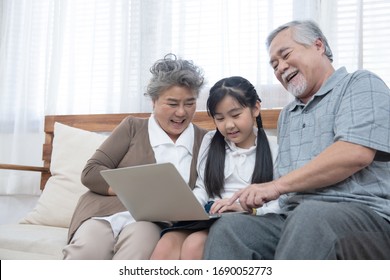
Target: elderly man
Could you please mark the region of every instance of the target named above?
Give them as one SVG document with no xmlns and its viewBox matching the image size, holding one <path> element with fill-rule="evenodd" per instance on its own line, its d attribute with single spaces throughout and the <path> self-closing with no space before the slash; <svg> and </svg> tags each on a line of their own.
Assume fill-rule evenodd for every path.
<svg viewBox="0 0 390 280">
<path fill-rule="evenodd" d="M 293 21 L 278 28 L 269 35 L 267 42 L 271 65 L 277 79 L 296 98 L 282 110 L 278 125 L 279 152 L 275 167 L 276 175 L 275 180 L 267 183 L 251 185 L 231 197 L 230 203 L 238 202 L 248 211 L 278 197 L 283 213 L 262 216 L 234 215 L 221 218 L 211 227 L 204 255 L 207 259 L 390 259 L 390 91 L 384 82 L 372 73 L 360 70 L 349 74 L 344 67 L 336 71 L 332 65 L 332 52 L 324 35 L 313 21 Z"/>
</svg>

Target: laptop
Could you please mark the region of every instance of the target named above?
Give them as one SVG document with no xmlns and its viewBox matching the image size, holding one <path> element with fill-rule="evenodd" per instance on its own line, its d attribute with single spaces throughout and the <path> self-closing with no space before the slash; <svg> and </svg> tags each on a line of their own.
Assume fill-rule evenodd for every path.
<svg viewBox="0 0 390 280">
<path fill-rule="evenodd" d="M 206 220 L 212 219 L 220 217 L 221 214 L 209 215 L 197 199 L 189 186 L 184 180 L 176 168 L 172 163 L 157 163 L 152 164 L 105 170 L 100 172 L 103 177 L 117 195 L 119 199 L 128 210 L 136 221 L 151 221 L 155 222 L 166 221 L 183 221 Z"/>
</svg>

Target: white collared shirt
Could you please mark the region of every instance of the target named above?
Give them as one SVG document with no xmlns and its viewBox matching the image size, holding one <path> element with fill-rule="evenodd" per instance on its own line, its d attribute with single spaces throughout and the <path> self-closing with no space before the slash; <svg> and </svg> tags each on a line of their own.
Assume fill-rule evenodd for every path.
<svg viewBox="0 0 390 280">
<path fill-rule="evenodd" d="M 194 129 L 192 123 L 186 128 L 176 141 L 176 144 L 171 139 L 155 120 L 154 115 L 151 115 L 148 121 L 148 133 L 150 142 L 155 155 L 156 162 L 158 163 L 171 162 L 175 166 L 186 182 L 189 182 L 194 140 Z M 124 211 L 105 217 L 94 217 L 94 219 L 99 219 L 108 221 L 112 228 L 114 238 L 116 238 L 124 227 L 131 223 L 136 222 L 129 212 L 130 211 Z"/>
<path fill-rule="evenodd" d="M 190 170 L 192 158 L 192 154 L 194 141 L 194 129 L 191 122 L 188 127 L 183 132 L 176 141 L 176 144 L 171 139 L 156 121 L 153 115 L 149 119 L 149 123 L 148 127 L 149 131 L 149 139 L 154 152 L 157 163 L 171 162 L 175 166 L 186 182 L 189 182 L 190 174 Z"/>
<path fill-rule="evenodd" d="M 225 159 L 224 180 L 225 182 L 224 189 L 221 193 L 222 198 L 231 198 L 235 192 L 250 185 L 255 164 L 256 156 L 256 144 L 248 149 L 243 149 L 236 146 L 235 143 L 225 139 L 227 146 Z M 215 131 L 209 131 L 204 137 L 199 151 L 198 166 L 198 176 L 196 186 L 193 191 L 195 195 L 201 204 L 204 205 L 210 200 L 216 200 L 220 198 L 212 198 L 208 196 L 204 183 L 204 176 L 206 161 L 211 140 L 215 133 Z M 258 208 L 257 214 L 260 215 L 271 212 L 277 212 L 280 210 L 278 201 L 272 201 Z M 271 151 L 274 151 L 273 144 L 270 140 Z M 274 161 L 276 156 L 273 152 L 272 156 Z M 257 135 L 257 128 L 254 128 L 255 135 Z M 257 143 L 257 137 L 254 142 Z"/>
</svg>

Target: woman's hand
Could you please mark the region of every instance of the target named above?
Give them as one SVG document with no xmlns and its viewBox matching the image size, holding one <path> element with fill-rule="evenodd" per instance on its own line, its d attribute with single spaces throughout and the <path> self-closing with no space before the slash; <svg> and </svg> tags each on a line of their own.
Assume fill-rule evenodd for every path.
<svg viewBox="0 0 390 280">
<path fill-rule="evenodd" d="M 111 196 L 115 196 L 116 195 L 114 191 L 113 191 L 111 187 L 109 187 L 107 193 L 108 191 L 108 195 Z"/>
<path fill-rule="evenodd" d="M 253 184 L 235 193 L 229 200 L 230 205 L 235 205 L 238 198 L 239 203 L 244 210 L 252 213 L 253 208 L 258 208 L 270 201 L 278 198 L 281 194 L 277 185 L 275 181 L 259 184 Z"/>
<path fill-rule="evenodd" d="M 238 203 L 230 203 L 230 200 L 226 198 L 224 199 L 220 199 L 215 201 L 210 209 L 210 214 L 218 214 L 229 211 L 234 212 L 239 212 L 244 211 L 240 204 Z"/>
</svg>

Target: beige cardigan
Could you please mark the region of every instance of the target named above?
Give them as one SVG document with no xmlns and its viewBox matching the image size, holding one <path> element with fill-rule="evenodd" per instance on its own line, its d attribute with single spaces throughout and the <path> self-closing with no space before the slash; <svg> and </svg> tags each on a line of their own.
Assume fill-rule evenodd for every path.
<svg viewBox="0 0 390 280">
<path fill-rule="evenodd" d="M 100 176 L 100 171 L 106 169 L 111 169 L 144 164 L 155 163 L 156 161 L 153 150 L 150 143 L 148 133 L 148 120 L 131 117 L 126 117 L 118 126 L 88 161 L 82 173 L 81 178 L 82 183 L 90 190 L 80 197 L 71 221 L 68 236 L 68 243 L 80 225 L 85 221 L 92 217 L 107 216 L 126 210 L 117 197 L 108 195 L 108 186 L 104 179 Z M 194 142 L 189 185 L 194 188 L 197 176 L 196 169 L 199 148 L 203 137 L 208 132 L 194 125 Z"/>
</svg>

